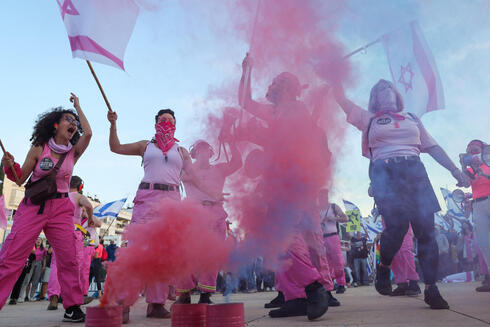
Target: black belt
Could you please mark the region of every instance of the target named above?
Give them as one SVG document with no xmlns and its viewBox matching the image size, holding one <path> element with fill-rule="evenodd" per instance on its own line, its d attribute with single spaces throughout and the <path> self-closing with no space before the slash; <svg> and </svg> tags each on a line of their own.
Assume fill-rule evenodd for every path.
<svg viewBox="0 0 490 327">
<path fill-rule="evenodd" d="M 339 234 L 336 232 L 331 232 L 333 233 L 329 233 L 323 234 L 324 239 L 326 237 L 328 237 L 333 236 Z"/>
<path fill-rule="evenodd" d="M 138 188 L 141 189 L 149 189 L 165 191 L 177 191 L 179 190 L 178 186 L 164 184 L 160 184 L 158 183 L 152 184 L 145 182 L 141 182 Z"/>
<path fill-rule="evenodd" d="M 490 198 L 490 195 L 486 196 L 474 199 L 473 201 L 474 203 L 486 200 Z"/>
<path fill-rule="evenodd" d="M 413 156 L 398 156 L 385 159 L 379 159 L 375 161 L 378 162 L 383 162 L 387 164 L 394 163 L 400 163 L 406 161 L 420 161 L 420 160 L 419 156 L 411 155 Z"/>
<path fill-rule="evenodd" d="M 68 198 L 69 197 L 69 193 L 65 192 L 66 193 L 57 193 L 47 199 L 47 200 L 52 199 Z M 44 202 L 40 204 L 40 207 L 37 213 L 38 214 L 42 214 L 44 211 L 45 206 L 45 202 Z"/>
</svg>

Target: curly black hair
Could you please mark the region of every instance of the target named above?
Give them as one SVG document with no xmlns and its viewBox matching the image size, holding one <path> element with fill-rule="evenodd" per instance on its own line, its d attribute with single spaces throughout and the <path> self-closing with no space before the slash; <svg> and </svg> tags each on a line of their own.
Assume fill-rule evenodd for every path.
<svg viewBox="0 0 490 327">
<path fill-rule="evenodd" d="M 79 118 L 75 111 L 70 109 L 66 109 L 62 107 L 57 107 L 40 115 L 39 116 L 35 123 L 33 132 L 30 141 L 33 146 L 42 146 L 48 142 L 50 138 L 54 136 L 56 132 L 55 123 L 59 123 L 64 113 L 72 114 L 79 123 Z M 71 139 L 70 142 L 73 146 L 77 143 L 80 137 L 83 133 L 83 128 L 82 130 L 81 125 Z"/>
</svg>

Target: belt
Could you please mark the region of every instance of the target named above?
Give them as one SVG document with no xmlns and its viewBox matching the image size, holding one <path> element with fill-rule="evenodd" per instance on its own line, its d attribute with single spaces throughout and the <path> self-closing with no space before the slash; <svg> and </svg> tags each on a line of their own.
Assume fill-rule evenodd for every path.
<svg viewBox="0 0 490 327">
<path fill-rule="evenodd" d="M 51 197 L 50 198 L 50 199 L 54 199 L 65 198 L 69 197 L 69 193 L 57 193 Z"/>
<path fill-rule="evenodd" d="M 45 200 L 55 199 L 66 198 L 70 197 L 69 196 L 69 195 L 66 191 L 65 193 L 57 193 Z M 44 212 L 45 204 L 47 202 L 42 202 L 44 203 L 41 203 L 38 211 L 37 214 L 41 214 Z M 27 202 L 27 197 L 26 200 Z"/>
<path fill-rule="evenodd" d="M 490 198 L 490 195 L 486 196 L 474 199 L 473 200 L 474 203 L 486 200 Z"/>
<path fill-rule="evenodd" d="M 387 164 L 394 163 L 400 163 L 406 161 L 420 161 L 420 160 L 419 156 L 398 156 L 389 158 L 385 159 L 380 159 L 375 161 L 381 161 Z"/>
<path fill-rule="evenodd" d="M 145 182 L 141 182 L 139 185 L 138 189 L 149 189 L 165 191 L 177 191 L 179 190 L 178 186 L 163 184 L 155 183 L 153 184 Z"/>
<path fill-rule="evenodd" d="M 339 234 L 337 232 L 333 232 L 331 233 L 327 233 L 323 234 L 323 236 L 324 238 L 336 235 Z"/>
<path fill-rule="evenodd" d="M 204 206 L 213 206 L 218 204 L 218 202 L 209 200 L 204 200 L 200 203 Z"/>
</svg>

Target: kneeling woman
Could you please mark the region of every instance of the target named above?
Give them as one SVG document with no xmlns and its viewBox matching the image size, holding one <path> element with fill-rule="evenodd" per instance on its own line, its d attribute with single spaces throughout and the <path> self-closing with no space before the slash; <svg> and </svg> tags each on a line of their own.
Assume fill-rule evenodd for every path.
<svg viewBox="0 0 490 327">
<path fill-rule="evenodd" d="M 83 295 L 80 286 L 73 225 L 74 206 L 69 197 L 69 185 L 74 165 L 88 146 L 92 133 L 88 122 L 79 104 L 78 98 L 72 93 L 70 100 L 74 105 L 76 113 L 72 110 L 57 108 L 40 116 L 34 127 L 34 131 L 31 138 L 32 146 L 22 167 L 14 162 L 14 158 L 10 153 L 6 153 L 2 160 L 7 177 L 16 182 L 20 187 L 32 173 L 30 181 L 26 186 L 26 196 L 20 204 L 15 216 L 11 232 L 8 236 L 0 253 L 0 308 L 2 307 L 22 269 L 37 238 L 42 230 L 58 256 L 58 267 L 63 299 L 63 305 L 66 310 L 64 317 L 64 321 L 84 321 L 84 314 L 79 307 L 83 302 Z M 56 193 L 42 201 L 34 201 L 41 204 L 34 204 L 33 198 L 28 198 L 30 185 L 50 174 L 55 174 L 57 189 Z M 14 178 L 13 170 L 7 167 L 14 167 L 19 179 Z"/>
<path fill-rule="evenodd" d="M 177 145 L 174 136 L 176 122 L 174 112 L 168 108 L 159 111 L 155 117 L 155 127 L 156 131 L 154 139 L 150 141 L 146 140 L 127 144 L 120 144 L 117 134 L 116 126 L 117 116 L 116 112 L 108 112 L 108 119 L 110 123 L 110 148 L 112 152 L 124 155 L 137 155 L 143 157 L 144 176 L 140 184 L 135 198 L 132 219 L 132 223 L 139 224 L 144 224 L 159 216 L 154 204 L 163 199 L 171 199 L 180 202 L 180 193 L 179 188 L 182 169 L 192 179 L 197 187 L 217 201 L 221 200 L 221 194 L 214 194 L 205 188 L 193 170 L 191 159 L 186 149 Z M 168 286 L 165 282 L 146 287 L 147 317 L 162 318 L 169 318 L 170 314 L 164 307 L 168 294 Z"/>
</svg>

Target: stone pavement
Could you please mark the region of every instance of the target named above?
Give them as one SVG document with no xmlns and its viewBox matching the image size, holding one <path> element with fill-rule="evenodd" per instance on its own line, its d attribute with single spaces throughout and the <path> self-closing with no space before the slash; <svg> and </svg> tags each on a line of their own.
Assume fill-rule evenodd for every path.
<svg viewBox="0 0 490 327">
<path fill-rule="evenodd" d="M 423 296 L 413 298 L 405 297 L 386 297 L 378 295 L 372 287 L 361 287 L 348 289 L 345 294 L 336 296 L 341 302 L 343 306 L 330 308 L 327 313 L 319 320 L 310 323 L 305 317 L 299 317 L 272 319 L 267 316 L 268 311 L 262 306 L 276 295 L 272 292 L 244 294 L 233 294 L 230 298 L 230 302 L 245 302 L 245 326 L 261 327 L 278 326 L 284 327 L 293 326 L 428 326 L 432 327 L 443 326 L 456 326 L 460 327 L 473 326 L 490 326 L 490 293 L 478 293 L 474 290 L 480 283 L 461 283 L 459 284 L 444 284 L 439 286 L 442 294 L 448 300 L 451 310 L 430 310 L 423 301 Z M 63 310 L 53 311 L 46 311 L 47 301 L 17 304 L 13 306 L 7 304 L 0 312 L 0 327 L 28 327 L 74 326 L 70 323 L 62 323 Z M 146 303 L 141 299 L 131 308 L 130 323 L 123 326 L 170 326 L 170 320 L 145 319 Z M 224 303 L 224 297 L 219 294 L 212 297 L 213 301 L 217 303 Z M 194 296 L 193 302 L 197 301 L 198 297 Z M 98 305 L 95 301 L 89 305 Z M 74 324 L 79 326 L 83 324 Z"/>
</svg>

